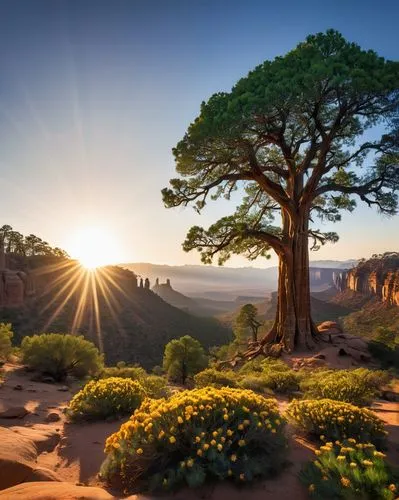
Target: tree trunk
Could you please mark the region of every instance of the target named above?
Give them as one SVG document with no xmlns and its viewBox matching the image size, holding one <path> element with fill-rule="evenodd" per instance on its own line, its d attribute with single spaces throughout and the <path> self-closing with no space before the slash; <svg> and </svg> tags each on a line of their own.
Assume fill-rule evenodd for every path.
<svg viewBox="0 0 399 500">
<path fill-rule="evenodd" d="M 289 220 L 286 225 L 286 241 L 285 250 L 279 254 L 279 269 L 276 316 L 272 330 L 262 339 L 261 344 L 264 345 L 272 342 L 279 343 L 289 352 L 296 350 L 308 350 L 313 348 L 316 329 L 311 317 L 308 235 L 308 214 L 303 214 L 294 221 Z"/>
</svg>

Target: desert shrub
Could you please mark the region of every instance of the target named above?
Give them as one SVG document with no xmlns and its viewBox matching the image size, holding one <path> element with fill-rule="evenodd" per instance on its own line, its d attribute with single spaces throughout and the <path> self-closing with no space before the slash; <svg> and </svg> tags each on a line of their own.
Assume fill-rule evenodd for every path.
<svg viewBox="0 0 399 500">
<path fill-rule="evenodd" d="M 155 375 L 148 375 L 140 382 L 147 396 L 151 398 L 158 399 L 162 398 L 169 397 L 170 393 L 170 389 L 168 387 L 166 379 L 163 377 Z"/>
<path fill-rule="evenodd" d="M 319 500 L 330 499 L 388 500 L 393 500 L 397 497 L 398 487 L 392 474 L 384 459 L 385 455 L 377 450 L 373 444 L 367 443 L 357 443 L 355 439 L 349 439 L 341 444 L 338 440 L 335 444 L 327 442 L 316 451 L 317 459 L 305 466 L 300 475 L 301 480 L 308 488 L 311 497 Z"/>
<path fill-rule="evenodd" d="M 66 334 L 58 334 L 48 333 L 24 338 L 21 344 L 22 361 L 29 367 L 39 371 L 44 374 L 52 376 L 57 381 L 62 381 L 69 375 L 73 375 L 77 377 L 83 377 L 87 375 L 94 375 L 100 372 L 103 368 L 103 360 L 98 350 L 92 342 L 85 340 L 83 336 L 77 336 Z"/>
<path fill-rule="evenodd" d="M 268 386 L 268 381 L 265 381 L 264 377 L 258 375 L 250 374 L 242 377 L 239 382 L 239 386 L 244 389 L 252 390 L 252 391 L 273 396 L 273 392 Z"/>
<path fill-rule="evenodd" d="M 155 375 L 151 375 L 146 372 L 144 368 L 137 366 L 130 367 L 126 366 L 118 366 L 119 364 L 115 367 L 108 367 L 103 370 L 99 378 L 106 379 L 111 377 L 126 378 L 134 380 L 140 383 L 148 397 L 157 399 L 165 397 L 168 397 L 170 392 L 167 386 L 167 381 L 163 377 Z"/>
<path fill-rule="evenodd" d="M 243 374 L 264 373 L 277 372 L 284 372 L 290 370 L 287 364 L 283 361 L 279 359 L 269 358 L 263 359 L 259 357 L 245 363 L 240 369 L 238 373 Z"/>
<path fill-rule="evenodd" d="M 218 387 L 218 388 L 227 386 L 232 387 L 237 387 L 237 376 L 232 370 L 226 371 L 219 371 L 213 368 L 209 368 L 200 372 L 194 376 L 195 385 L 199 388 L 209 386 Z"/>
<path fill-rule="evenodd" d="M 101 378 L 117 377 L 122 378 L 130 378 L 133 380 L 138 380 L 140 381 L 147 376 L 146 370 L 140 366 L 126 366 L 125 363 L 122 367 L 120 361 L 116 366 L 108 367 L 104 368 L 101 374 Z"/>
<path fill-rule="evenodd" d="M 105 450 L 108 456 L 102 467 L 102 476 L 111 484 L 121 485 L 128 491 L 143 489 L 169 489 L 186 484 L 192 487 L 200 486 L 207 479 L 223 480 L 228 478 L 241 482 L 248 481 L 277 472 L 282 467 L 286 448 L 284 429 L 285 421 L 279 414 L 276 400 L 264 398 L 252 392 L 238 389 L 208 387 L 201 389 L 180 392 L 165 401 L 146 400 L 129 421 L 122 425 L 119 431 L 107 438 Z"/>
<path fill-rule="evenodd" d="M 398 344 L 391 346 L 381 342 L 375 341 L 370 341 L 368 344 L 368 348 L 372 356 L 379 362 L 381 367 L 387 369 L 392 368 L 399 372 L 399 346 Z"/>
<path fill-rule="evenodd" d="M 141 385 L 136 381 L 126 378 L 111 377 L 106 379 L 102 379 L 98 381 L 93 380 L 87 383 L 71 400 L 67 410 L 67 413 L 71 420 L 94 420 L 125 415 L 133 413 L 140 405 L 145 397 L 145 392 Z"/>
<path fill-rule="evenodd" d="M 197 340 L 187 335 L 171 341 L 166 345 L 163 360 L 163 368 L 167 374 L 168 378 L 174 381 L 182 383 L 184 385 L 188 377 L 191 377 L 200 371 L 206 368 L 208 361 L 203 348 Z"/>
<path fill-rule="evenodd" d="M 13 336 L 12 328 L 10 323 L 0 323 L 0 360 L 6 360 L 12 351 L 12 344 L 11 340 Z"/>
<path fill-rule="evenodd" d="M 390 375 L 386 372 L 370 370 L 363 368 L 352 370 L 335 370 L 325 371 L 321 374 L 311 374 L 302 380 L 300 385 L 301 389 L 305 393 L 305 397 L 309 399 L 318 398 L 322 399 L 324 398 L 347 402 L 360 406 L 366 405 L 380 394 L 380 388 L 389 381 Z"/>
<path fill-rule="evenodd" d="M 287 416 L 298 426 L 306 432 L 317 437 L 323 435 L 329 439 L 340 440 L 351 437 L 363 442 L 369 441 L 378 444 L 383 445 L 385 440 L 386 433 L 383 422 L 371 411 L 344 402 L 327 399 L 322 399 L 318 400 L 293 400 L 289 405 L 286 411 Z"/>
</svg>

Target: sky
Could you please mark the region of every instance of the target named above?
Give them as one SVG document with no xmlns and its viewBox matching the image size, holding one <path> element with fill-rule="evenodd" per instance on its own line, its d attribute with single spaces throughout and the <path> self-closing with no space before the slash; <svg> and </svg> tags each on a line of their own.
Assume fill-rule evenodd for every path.
<svg viewBox="0 0 399 500">
<path fill-rule="evenodd" d="M 103 228 L 115 244 L 115 259 L 121 262 L 145 262 L 175 264 L 197 264 L 201 260 L 196 252 L 184 253 L 181 244 L 188 229 L 194 224 L 206 226 L 235 209 L 232 202 L 210 203 L 200 217 L 192 208 L 164 209 L 160 192 L 175 175 L 172 150 L 198 113 L 200 104 L 215 92 L 229 91 L 236 81 L 261 62 L 286 53 L 310 34 L 335 28 L 348 39 L 389 59 L 398 59 L 399 45 L 399 3 L 395 0 L 336 0 L 332 2 L 285 0 L 279 2 L 263 1 L 139 0 L 0 0 L 0 224 L 9 224 L 24 234 L 35 233 L 50 243 L 71 251 L 75 235 L 92 226 Z M 365 206 L 344 216 L 341 223 L 323 228 L 339 232 L 340 242 L 311 255 L 312 259 L 344 259 L 367 257 L 374 253 L 399 249 L 399 215 L 387 220 Z M 262 267 L 275 264 L 275 259 L 250 262 L 236 256 L 228 265 Z"/>
</svg>

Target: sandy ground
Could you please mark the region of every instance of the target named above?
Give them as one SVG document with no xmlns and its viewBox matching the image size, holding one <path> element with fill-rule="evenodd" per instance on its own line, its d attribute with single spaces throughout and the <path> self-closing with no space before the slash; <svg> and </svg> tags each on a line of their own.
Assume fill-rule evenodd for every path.
<svg viewBox="0 0 399 500">
<path fill-rule="evenodd" d="M 7 364 L 5 381 L 0 388 L 0 408 L 25 405 L 32 413 L 21 419 L 0 419 L 0 425 L 8 427 L 17 425 L 28 426 L 38 423 L 44 423 L 58 430 L 61 435 L 60 444 L 50 453 L 43 452 L 38 458 L 38 465 L 55 471 L 62 480 L 75 484 L 94 485 L 102 485 L 97 475 L 101 464 L 105 457 L 103 450 L 105 439 L 119 428 L 123 421 L 82 424 L 68 424 L 62 412 L 77 387 L 72 388 L 67 392 L 60 392 L 60 384 L 48 384 L 30 381 L 32 374 L 27 373 L 16 365 Z M 196 491 L 182 490 L 175 495 L 161 498 L 173 498 L 177 500 L 205 499 L 214 500 L 264 500 L 293 498 L 300 500 L 308 498 L 307 492 L 300 483 L 297 476 L 303 464 L 312 458 L 314 445 L 295 433 L 289 426 L 288 433 L 290 442 L 289 465 L 277 478 L 257 483 L 253 486 L 239 489 L 228 483 L 207 486 Z M 386 422 L 389 435 L 388 459 L 393 463 L 399 463 L 399 404 L 382 401 L 376 401 L 371 408 Z M 57 422 L 46 423 L 47 413 L 57 411 L 62 418 Z M 279 400 L 280 409 L 284 411 L 288 400 Z M 23 390 L 13 390 L 19 384 L 23 386 Z"/>
</svg>

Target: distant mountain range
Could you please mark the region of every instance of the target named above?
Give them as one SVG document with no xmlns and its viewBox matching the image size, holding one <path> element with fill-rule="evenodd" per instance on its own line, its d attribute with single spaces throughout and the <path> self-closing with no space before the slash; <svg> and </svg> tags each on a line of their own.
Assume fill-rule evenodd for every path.
<svg viewBox="0 0 399 500">
<path fill-rule="evenodd" d="M 277 267 L 264 268 L 246 267 L 241 268 L 221 267 L 202 265 L 190 265 L 178 266 L 160 265 L 148 263 L 127 263 L 119 265 L 125 268 L 131 270 L 143 278 L 149 278 L 152 287 L 155 283 L 157 278 L 162 282 L 171 281 L 174 289 L 194 299 L 202 298 L 219 301 L 235 301 L 238 296 L 247 296 L 264 298 L 277 289 L 277 279 L 278 271 Z M 332 277 L 334 272 L 353 267 L 358 262 L 354 260 L 342 261 L 334 261 L 311 261 L 311 280 L 312 288 L 318 291 L 329 287 L 332 283 Z"/>
</svg>

